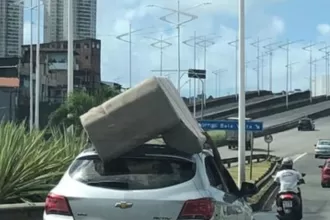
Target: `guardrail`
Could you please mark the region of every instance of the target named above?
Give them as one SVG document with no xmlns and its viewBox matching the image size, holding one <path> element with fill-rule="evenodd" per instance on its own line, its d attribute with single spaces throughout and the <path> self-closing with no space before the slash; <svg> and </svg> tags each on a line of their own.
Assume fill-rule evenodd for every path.
<svg viewBox="0 0 330 220">
<path fill-rule="evenodd" d="M 273 181 L 273 176 L 277 171 L 279 166 L 278 166 L 281 162 L 282 158 L 277 157 L 272 155 L 268 156 L 267 154 L 258 154 L 252 156 L 252 161 L 255 160 L 258 162 L 266 160 L 270 160 L 271 164 L 268 170 L 260 177 L 256 180 L 255 179 L 255 183 L 259 191 L 262 190 L 262 194 L 257 202 L 253 204 L 250 204 L 253 211 L 258 211 L 262 209 L 265 203 L 269 198 L 273 192 L 276 185 Z M 226 167 L 230 167 L 232 163 L 237 163 L 238 161 L 238 157 L 234 158 L 222 159 L 222 162 L 228 166 Z M 251 156 L 246 156 L 246 161 L 247 161 L 251 162 Z M 272 185 L 267 186 L 267 184 L 271 184 Z M 263 188 L 269 187 L 266 189 Z"/>
<path fill-rule="evenodd" d="M 265 108 L 278 104 L 283 103 L 285 104 L 286 97 L 284 96 L 279 96 L 281 97 L 276 97 L 270 98 L 266 100 L 261 100 L 257 102 L 251 103 L 246 105 L 246 111 L 250 111 L 254 109 L 259 109 L 265 107 Z M 216 119 L 228 117 L 230 115 L 237 115 L 238 113 L 238 108 L 237 106 L 229 109 L 221 110 L 211 113 L 209 113 L 203 116 L 203 119 Z M 309 90 L 304 92 L 302 92 L 289 95 L 289 101 L 291 102 L 299 100 L 304 100 L 308 98 L 310 94 Z"/>
<path fill-rule="evenodd" d="M 257 132 L 254 133 L 254 137 L 261 137 L 270 134 L 278 133 L 281 132 L 295 128 L 296 128 L 301 117 L 300 118 L 296 118 L 288 122 L 280 124 L 274 125 L 275 126 L 266 127 L 263 131 Z M 312 119 L 316 119 L 329 116 L 330 114 L 330 105 L 328 109 L 327 109 L 316 112 L 309 114 L 305 115 L 308 117 Z"/>
<path fill-rule="evenodd" d="M 232 95 L 228 96 L 225 96 L 217 98 L 210 100 L 207 101 L 206 107 L 209 108 L 215 107 L 221 105 L 227 104 L 229 103 L 233 103 L 237 102 L 236 95 Z M 272 93 L 271 91 L 261 90 L 259 95 L 258 91 L 247 91 L 246 94 L 246 99 L 250 99 L 263 96 L 272 95 Z M 201 103 L 199 102 L 200 103 L 196 103 L 196 109 L 198 112 L 201 108 Z M 193 111 L 193 105 L 189 104 L 191 105 L 187 105 L 190 111 Z"/>
</svg>

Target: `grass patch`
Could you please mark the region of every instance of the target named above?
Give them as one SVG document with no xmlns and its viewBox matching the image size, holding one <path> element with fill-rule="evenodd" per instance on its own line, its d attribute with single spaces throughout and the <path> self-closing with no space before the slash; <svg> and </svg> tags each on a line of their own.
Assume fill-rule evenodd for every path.
<svg viewBox="0 0 330 220">
<path fill-rule="evenodd" d="M 253 163 L 252 170 L 252 178 L 250 178 L 250 164 L 246 164 L 246 180 L 250 182 L 254 182 L 264 174 L 265 174 L 271 165 L 271 161 L 266 160 L 258 163 Z M 268 189 L 271 185 L 272 185 L 273 181 L 269 181 L 263 188 L 259 189 L 259 192 L 255 195 L 251 197 L 248 198 L 248 202 L 251 204 L 254 204 L 258 202 L 263 195 Z M 232 167 L 228 169 L 229 171 L 236 183 L 237 184 L 238 171 L 237 167 Z"/>
<path fill-rule="evenodd" d="M 266 192 L 269 188 L 270 187 L 272 186 L 273 182 L 273 180 L 270 180 L 265 186 L 260 189 L 259 188 L 259 192 L 251 197 L 247 198 L 248 202 L 251 204 L 256 204 Z"/>
<path fill-rule="evenodd" d="M 250 164 L 246 164 L 245 168 L 246 176 L 246 180 L 252 182 L 253 182 L 262 176 L 262 175 L 266 173 L 269 168 L 271 164 L 271 162 L 266 160 L 258 163 L 256 162 L 252 164 L 252 178 L 250 178 Z M 237 183 L 238 171 L 238 169 L 236 165 L 235 167 L 228 168 L 228 170 L 232 176 L 236 183 Z"/>
<path fill-rule="evenodd" d="M 216 145 L 217 145 L 222 142 L 222 141 L 226 139 L 226 132 L 223 130 L 214 130 L 210 131 L 207 131 L 207 132 Z"/>
</svg>

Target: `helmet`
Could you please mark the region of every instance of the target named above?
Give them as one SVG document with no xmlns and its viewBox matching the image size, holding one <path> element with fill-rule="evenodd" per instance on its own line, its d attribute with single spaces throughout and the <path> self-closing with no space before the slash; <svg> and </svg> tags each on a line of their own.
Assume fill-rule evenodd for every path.
<svg viewBox="0 0 330 220">
<path fill-rule="evenodd" d="M 282 166 L 281 164 L 282 168 L 283 169 L 293 169 L 293 160 L 290 158 L 284 158 L 282 161 Z"/>
</svg>

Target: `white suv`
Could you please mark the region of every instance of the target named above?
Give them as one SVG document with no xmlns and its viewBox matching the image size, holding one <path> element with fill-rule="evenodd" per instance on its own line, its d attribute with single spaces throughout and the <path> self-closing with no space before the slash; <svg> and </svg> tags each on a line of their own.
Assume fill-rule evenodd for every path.
<svg viewBox="0 0 330 220">
<path fill-rule="evenodd" d="M 214 156 L 212 150 L 205 149 L 200 154 L 189 155 L 163 145 L 143 145 L 126 155 L 106 163 L 101 162 L 96 151 L 92 149 L 82 152 L 73 162 L 59 183 L 49 194 L 46 200 L 44 220 L 76 220 L 80 219 L 91 220 L 126 220 L 130 219 L 141 220 L 199 220 L 232 219 L 238 220 L 253 219 L 252 211 L 246 202 L 245 197 L 256 193 L 255 184 L 244 182 L 240 191 L 227 170 Z"/>
</svg>

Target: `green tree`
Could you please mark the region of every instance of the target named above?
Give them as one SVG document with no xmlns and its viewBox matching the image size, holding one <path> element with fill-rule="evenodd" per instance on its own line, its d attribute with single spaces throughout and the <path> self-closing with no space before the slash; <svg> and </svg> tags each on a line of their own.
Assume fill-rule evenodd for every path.
<svg viewBox="0 0 330 220">
<path fill-rule="evenodd" d="M 55 127 L 59 126 L 67 128 L 71 125 L 73 125 L 79 129 L 82 128 L 80 121 L 79 116 L 83 114 L 93 107 L 97 106 L 101 104 L 107 100 L 119 94 L 121 92 L 115 89 L 105 86 L 101 86 L 97 91 L 92 94 L 87 93 L 82 91 L 76 91 L 72 93 L 62 105 L 49 116 L 49 127 Z"/>
</svg>

